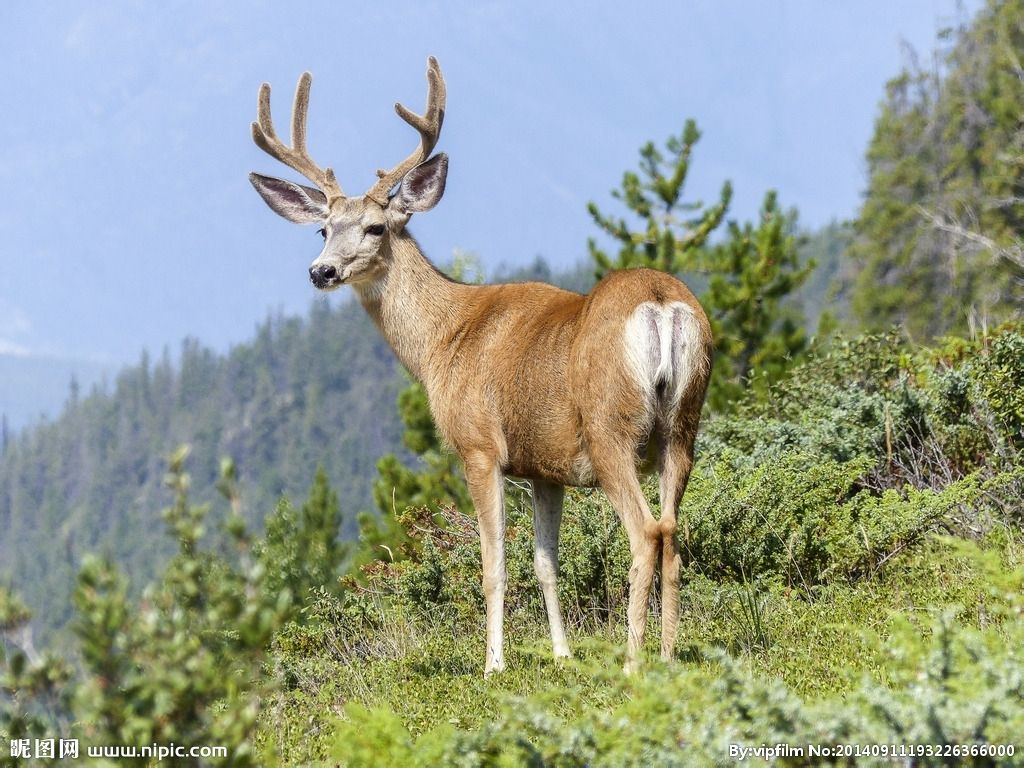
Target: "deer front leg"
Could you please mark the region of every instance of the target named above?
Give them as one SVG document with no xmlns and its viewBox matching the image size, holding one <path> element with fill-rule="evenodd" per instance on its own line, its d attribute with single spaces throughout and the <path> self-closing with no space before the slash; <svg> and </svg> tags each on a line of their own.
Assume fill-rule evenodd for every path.
<svg viewBox="0 0 1024 768">
<path fill-rule="evenodd" d="M 495 458 L 481 454 L 465 457 L 467 485 L 477 512 L 481 544 L 483 589 L 486 605 L 486 638 L 487 644 L 485 670 L 485 676 L 504 669 L 503 640 L 504 598 L 507 580 L 504 549 L 505 515 L 503 492 L 503 478 Z"/>
<path fill-rule="evenodd" d="M 542 591 L 550 628 L 554 654 L 556 658 L 571 656 L 567 642 L 561 613 L 557 585 L 559 535 L 564 489 L 560 486 L 536 480 L 532 482 L 533 491 L 535 550 L 534 567 Z"/>
</svg>

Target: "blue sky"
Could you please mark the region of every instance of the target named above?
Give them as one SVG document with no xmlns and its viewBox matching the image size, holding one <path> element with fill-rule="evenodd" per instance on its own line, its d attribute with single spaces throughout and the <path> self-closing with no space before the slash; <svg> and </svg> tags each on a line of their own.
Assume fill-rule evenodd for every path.
<svg viewBox="0 0 1024 768">
<path fill-rule="evenodd" d="M 855 213 L 865 182 L 863 157 L 885 81 L 901 66 L 901 40 L 929 52 L 938 29 L 955 19 L 955 3 L 937 0 L 622 3 L 440 2 L 341 3 L 94 2 L 0 4 L 0 49 L 5 75 L 0 84 L 0 354 L 63 357 L 122 364 L 192 335 L 219 349 L 246 339 L 268 311 L 304 312 L 315 295 L 305 273 L 321 242 L 313 229 L 291 226 L 268 210 L 246 181 L 248 171 L 289 174 L 254 147 L 248 135 L 260 81 L 273 83 L 278 124 L 285 125 L 295 80 L 304 68 L 314 72 L 309 148 L 320 162 L 334 166 L 345 189 L 360 194 L 372 183 L 374 168 L 392 165 L 413 148 L 414 134 L 391 110 L 394 100 L 422 108 L 426 55 L 438 56 L 448 83 L 448 110 L 439 147 L 451 157 L 446 197 L 438 207 L 409 226 L 435 261 L 446 262 L 454 249 L 474 250 L 491 272 L 500 263 L 521 264 L 540 254 L 562 267 L 586 259 L 586 238 L 595 233 L 584 206 L 592 198 L 610 210 L 609 193 L 647 139 L 662 140 L 693 116 L 705 134 L 695 153 L 689 196 L 710 199 L 726 178 L 736 187 L 732 218 L 752 218 L 769 187 L 812 228 Z"/>
</svg>

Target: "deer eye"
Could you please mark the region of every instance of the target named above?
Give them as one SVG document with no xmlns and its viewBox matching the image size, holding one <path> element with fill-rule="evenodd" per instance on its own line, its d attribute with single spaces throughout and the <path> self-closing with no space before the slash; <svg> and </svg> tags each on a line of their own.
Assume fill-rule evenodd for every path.
<svg viewBox="0 0 1024 768">
<path fill-rule="evenodd" d="M 379 236 L 383 235 L 386 227 L 382 224 L 378 224 L 376 225 L 371 225 L 365 229 L 365 234 L 373 236 Z"/>
<path fill-rule="evenodd" d="M 322 236 L 325 241 L 327 236 L 326 230 L 325 228 L 318 229 L 318 233 Z"/>
</svg>

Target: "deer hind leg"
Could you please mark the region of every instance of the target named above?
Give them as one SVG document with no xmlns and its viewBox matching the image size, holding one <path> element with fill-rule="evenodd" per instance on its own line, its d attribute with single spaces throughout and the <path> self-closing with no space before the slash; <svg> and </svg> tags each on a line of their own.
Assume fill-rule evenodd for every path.
<svg viewBox="0 0 1024 768">
<path fill-rule="evenodd" d="M 629 450 L 621 451 L 613 449 L 604 453 L 592 449 L 591 453 L 601 486 L 624 526 L 629 541 L 632 561 L 629 576 L 629 596 L 627 610 L 628 627 L 626 673 L 631 673 L 638 668 L 646 628 L 649 599 L 662 538 L 659 523 L 653 518 L 642 491 L 634 464 L 634 457 Z"/>
<path fill-rule="evenodd" d="M 532 482 L 533 492 L 535 547 L 534 568 L 542 591 L 549 624 L 554 656 L 558 658 L 572 656 L 567 643 L 560 606 L 557 585 L 559 535 L 564 489 L 560 486 L 536 480 Z"/>
<path fill-rule="evenodd" d="M 685 441 L 675 440 L 666 445 L 659 458 L 660 494 L 661 517 L 659 523 L 661 538 L 661 595 L 662 619 L 661 657 L 667 661 L 672 657 L 677 635 L 679 616 L 679 584 L 681 564 L 677 531 L 677 511 L 688 481 L 693 462 L 693 438 Z"/>
<path fill-rule="evenodd" d="M 507 580 L 504 548 L 505 518 L 503 478 L 496 460 L 482 453 L 464 457 L 467 485 L 478 516 L 481 544 L 482 578 L 486 609 L 486 652 L 485 675 L 504 670 L 503 637 L 504 598 Z"/>
<path fill-rule="evenodd" d="M 709 351 L 702 337 L 700 325 L 691 308 L 679 301 L 666 305 L 640 304 L 627 321 L 625 333 L 626 363 L 653 418 L 653 436 L 658 442 L 661 518 L 656 527 L 656 547 L 661 555 L 662 573 L 662 658 L 671 659 L 677 634 L 679 611 L 678 601 L 680 562 L 676 526 L 677 509 L 688 480 L 693 459 L 693 447 L 709 369 Z"/>
</svg>

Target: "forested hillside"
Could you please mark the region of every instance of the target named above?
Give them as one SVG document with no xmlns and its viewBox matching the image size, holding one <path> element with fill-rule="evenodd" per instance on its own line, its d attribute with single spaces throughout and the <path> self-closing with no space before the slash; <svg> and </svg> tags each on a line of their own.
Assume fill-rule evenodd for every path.
<svg viewBox="0 0 1024 768">
<path fill-rule="evenodd" d="M 159 528 L 158 512 L 171 498 L 163 484 L 168 454 L 181 443 L 191 444 L 193 497 L 201 501 L 212 499 L 221 457 L 232 457 L 238 469 L 241 493 L 252 522 L 260 523 L 281 495 L 302 499 L 318 465 L 323 466 L 340 498 L 344 520 L 340 534 L 347 539 L 356 535 L 356 513 L 373 508 L 370 493 L 377 458 L 400 448 L 395 401 L 404 380 L 394 356 L 357 303 L 348 301 L 335 308 L 317 301 L 306 319 L 273 317 L 261 324 L 254 339 L 218 356 L 193 339 L 183 343 L 179 361 L 173 364 L 166 353 L 154 363 L 145 353 L 138 365 L 123 370 L 109 389 L 78 398 L 73 394 L 60 418 L 20 434 L 8 443 L 0 460 L 0 578 L 13 583 L 36 613 L 41 631 L 63 625 L 69 615 L 72 584 L 86 552 L 108 553 L 139 585 L 158 572 L 172 547 L 153 531 Z"/>
<path fill-rule="evenodd" d="M 852 303 L 859 325 L 877 331 L 899 322 L 918 339 L 974 330 L 1020 313 L 1024 272 L 1024 124 L 1021 119 L 1024 96 L 1024 72 L 1021 55 L 1024 50 L 1024 3 L 1019 0 L 990 3 L 977 17 L 943 33 L 936 55 L 911 55 L 904 71 L 890 81 L 867 153 L 868 190 L 855 225 L 856 236 L 847 273 L 853 284 Z"/>
</svg>

